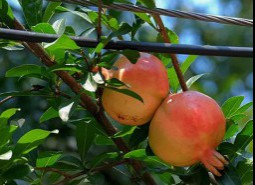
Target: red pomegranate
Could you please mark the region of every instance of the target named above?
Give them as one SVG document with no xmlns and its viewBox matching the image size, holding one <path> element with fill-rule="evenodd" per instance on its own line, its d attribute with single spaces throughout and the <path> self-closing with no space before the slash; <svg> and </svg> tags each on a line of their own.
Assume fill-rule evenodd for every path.
<svg viewBox="0 0 255 185">
<path fill-rule="evenodd" d="M 130 90 L 135 92 L 143 98 L 144 103 L 134 98 L 124 94 L 114 91 L 110 89 L 104 89 L 102 99 L 102 103 L 105 110 L 111 117 L 120 123 L 126 125 L 141 125 L 146 123 L 151 120 L 155 112 L 162 102 L 167 96 L 169 93 L 169 83 L 167 74 L 166 70 L 164 66 L 160 60 L 154 56 L 146 53 L 141 53 L 140 57 L 136 63 L 132 64 L 127 58 L 123 56 L 118 59 L 114 66 L 114 69 L 106 71 L 104 68 L 103 73 L 106 79 L 116 78 L 121 81 L 128 85 Z"/>
<path fill-rule="evenodd" d="M 152 149 L 157 156 L 170 165 L 182 167 L 190 166 L 199 162 L 203 163 L 207 169 L 217 176 L 221 176 L 218 170 L 224 169 L 224 165 L 228 163 L 222 155 L 215 150 L 222 141 L 224 137 L 226 125 L 226 120 L 222 111 L 218 104 L 211 98 L 198 92 L 193 91 L 190 91 L 178 94 L 173 94 L 166 98 L 155 114 L 150 126 L 149 137 L 149 142 Z"/>
</svg>

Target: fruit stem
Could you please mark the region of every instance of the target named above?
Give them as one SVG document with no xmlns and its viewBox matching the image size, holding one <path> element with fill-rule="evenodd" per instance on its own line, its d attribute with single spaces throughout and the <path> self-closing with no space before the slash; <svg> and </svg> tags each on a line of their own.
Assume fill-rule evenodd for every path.
<svg viewBox="0 0 255 185">
<path fill-rule="evenodd" d="M 170 54 L 170 56 L 172 60 L 173 66 L 175 70 L 183 92 L 188 91 L 188 87 L 185 81 L 184 75 L 183 74 L 180 68 L 177 56 L 174 54 Z M 171 41 L 168 35 L 167 31 L 161 18 L 160 15 L 158 15 L 154 14 L 153 16 L 158 25 L 159 29 L 158 31 L 161 33 L 163 38 L 166 43 L 171 43 Z"/>
</svg>

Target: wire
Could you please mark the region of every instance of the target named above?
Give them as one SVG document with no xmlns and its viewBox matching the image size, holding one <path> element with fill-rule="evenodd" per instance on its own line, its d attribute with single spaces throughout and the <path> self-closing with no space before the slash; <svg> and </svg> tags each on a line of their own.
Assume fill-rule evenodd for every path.
<svg viewBox="0 0 255 185">
<path fill-rule="evenodd" d="M 106 45 L 105 49 L 122 50 L 128 49 L 133 50 L 144 52 L 170 53 L 179 54 L 185 54 L 211 56 L 219 56 L 234 57 L 238 57 L 253 58 L 253 47 L 242 47 L 220 46 L 209 46 L 193 45 L 175 44 L 159 43 L 143 42 L 121 41 L 111 41 Z M 17 30 L 0 28 L 0 39 L 4 39 L 20 41 L 29 42 L 39 43 L 46 42 L 53 42 L 57 40 L 60 36 L 58 35 L 37 33 L 26 31 L 21 31 Z M 86 47 L 95 48 L 99 44 L 97 40 L 88 39 L 81 37 L 77 37 L 71 36 L 73 37 L 69 37 L 76 42 L 78 46 L 82 47 Z"/>
<path fill-rule="evenodd" d="M 110 5 L 103 5 L 103 8 L 126 11 L 131 11 L 135 12 L 146 13 L 162 15 L 173 17 L 180 18 L 195 20 L 208 22 L 212 22 L 224 24 L 229 24 L 242 26 L 253 27 L 253 20 L 248 19 L 231 17 L 203 14 L 190 12 L 186 12 L 177 10 L 169 10 L 157 8 L 151 9 L 141 6 L 130 4 L 113 3 Z M 90 0 L 49 0 L 52 1 L 59 1 L 73 4 L 77 4 L 83 6 L 97 6 L 97 3 Z"/>
</svg>

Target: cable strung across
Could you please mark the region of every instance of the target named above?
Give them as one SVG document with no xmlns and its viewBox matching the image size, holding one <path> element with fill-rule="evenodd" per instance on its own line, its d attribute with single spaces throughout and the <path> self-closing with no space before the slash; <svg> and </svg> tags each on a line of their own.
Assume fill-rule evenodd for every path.
<svg viewBox="0 0 255 185">
<path fill-rule="evenodd" d="M 211 56 L 221 56 L 236 57 L 240 57 L 253 58 L 253 47 L 243 47 L 221 46 L 213 46 L 205 45 L 207 46 L 197 45 L 173 44 L 163 43 L 143 42 L 121 41 L 110 41 L 105 47 L 105 49 L 122 50 L 128 49 L 133 50 L 144 52 L 168 53 L 181 54 L 185 54 Z M 39 43 L 46 42 L 53 42 L 57 40 L 61 35 L 45 34 L 40 33 L 25 31 L 21 31 L 17 30 L 0 28 L 0 39 L 4 39 L 20 41 L 29 42 Z M 78 46 L 83 47 L 87 47 L 94 48 L 98 46 L 99 42 L 96 40 L 91 39 L 87 39 L 83 37 L 77 37 L 71 36 L 70 38 L 76 42 Z"/>
<path fill-rule="evenodd" d="M 225 16 L 211 15 L 198 13 L 188 12 L 176 10 L 169 10 L 158 8 L 151 9 L 141 6 L 130 4 L 113 3 L 110 5 L 102 5 L 103 8 L 117 10 L 125 11 L 129 11 L 143 13 L 155 14 L 167 16 L 172 17 L 188 19 L 202 21 L 208 22 L 212 22 L 224 24 L 238 25 L 241 26 L 253 27 L 253 20 L 249 19 L 230 17 Z M 95 1 L 91 0 L 48 0 L 51 1 L 55 1 L 68 3 L 75 4 L 83 6 L 95 6 L 99 5 Z"/>
</svg>

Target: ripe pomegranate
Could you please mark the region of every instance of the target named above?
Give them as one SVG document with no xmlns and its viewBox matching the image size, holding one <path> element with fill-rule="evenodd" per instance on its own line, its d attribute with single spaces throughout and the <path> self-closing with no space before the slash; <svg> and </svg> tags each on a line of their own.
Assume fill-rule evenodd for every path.
<svg viewBox="0 0 255 185">
<path fill-rule="evenodd" d="M 226 120 L 223 113 L 217 103 L 211 98 L 198 92 L 192 91 L 182 93 L 169 95 L 158 109 L 150 125 L 149 140 L 150 145 L 154 153 L 161 159 L 170 165 L 182 167 L 190 166 L 199 162 L 203 163 L 207 169 L 217 176 L 221 176 L 218 170 L 223 170 L 225 165 L 228 163 L 222 155 L 218 153 L 215 149 L 222 141 L 224 137 L 226 125 Z"/>
<path fill-rule="evenodd" d="M 130 90 L 135 92 L 143 98 L 144 103 L 134 98 L 129 96 L 106 88 L 103 92 L 102 101 L 103 106 L 106 112 L 114 119 L 120 123 L 126 125 L 141 125 L 146 123 L 151 120 L 155 112 L 162 102 L 167 96 L 169 93 L 169 85 L 167 73 L 164 66 L 160 60 L 154 56 L 146 53 L 140 53 L 140 57 L 136 63 L 132 64 L 126 57 L 122 56 L 118 60 L 115 64 L 113 69 L 109 70 L 104 69 L 103 73 L 106 79 L 116 78 L 128 85 Z"/>
</svg>

